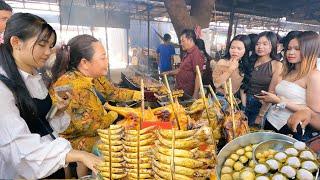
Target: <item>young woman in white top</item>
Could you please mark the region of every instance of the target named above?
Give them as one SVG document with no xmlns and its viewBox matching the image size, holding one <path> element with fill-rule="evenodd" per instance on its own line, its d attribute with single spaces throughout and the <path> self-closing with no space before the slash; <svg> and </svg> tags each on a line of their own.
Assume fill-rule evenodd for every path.
<svg viewBox="0 0 320 180">
<path fill-rule="evenodd" d="M 57 105 L 59 109 L 56 116 L 49 122 L 46 116 L 52 105 L 50 97 L 41 77 L 37 72 L 38 68 L 43 67 L 50 55 L 52 49 L 56 42 L 56 34 L 52 27 L 44 20 L 38 16 L 27 13 L 16 13 L 8 20 L 4 35 L 4 42 L 0 47 L 0 125 L 0 179 L 14 179 L 64 178 L 64 173 L 63 168 L 71 162 L 80 162 L 84 164 L 95 172 L 95 165 L 102 162 L 99 158 L 89 153 L 80 151 L 72 150 L 70 143 L 65 139 L 57 137 L 57 131 L 62 131 L 69 125 L 70 117 L 63 112 L 68 104 L 68 100 L 61 100 Z"/>
<path fill-rule="evenodd" d="M 286 124 L 290 116 L 295 112 L 308 107 L 312 109 L 319 107 L 320 97 L 320 80 L 317 76 L 318 72 L 316 68 L 317 59 L 320 54 L 320 36 L 316 33 L 309 30 L 291 38 L 288 45 L 285 50 L 285 61 L 284 70 L 282 74 L 282 80 L 277 85 L 275 90 L 276 94 L 263 91 L 263 96 L 256 96 L 261 100 L 274 104 L 267 113 L 265 125 L 265 129 L 273 130 L 280 133 L 287 134 L 293 133 Z"/>
</svg>

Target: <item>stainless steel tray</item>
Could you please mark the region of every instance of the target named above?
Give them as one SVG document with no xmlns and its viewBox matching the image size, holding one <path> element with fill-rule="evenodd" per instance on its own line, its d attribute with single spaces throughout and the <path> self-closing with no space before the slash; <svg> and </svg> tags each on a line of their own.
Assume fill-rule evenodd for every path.
<svg viewBox="0 0 320 180">
<path fill-rule="evenodd" d="M 220 180 L 220 177 L 221 169 L 224 163 L 228 156 L 236 150 L 247 145 L 252 144 L 257 144 L 266 141 L 274 139 L 276 139 L 288 141 L 293 143 L 297 141 L 297 140 L 288 136 L 282 134 L 271 132 L 256 132 L 254 133 L 250 133 L 239 137 L 233 140 L 221 149 L 217 157 L 218 161 L 216 171 L 216 173 L 218 180 Z"/>
</svg>

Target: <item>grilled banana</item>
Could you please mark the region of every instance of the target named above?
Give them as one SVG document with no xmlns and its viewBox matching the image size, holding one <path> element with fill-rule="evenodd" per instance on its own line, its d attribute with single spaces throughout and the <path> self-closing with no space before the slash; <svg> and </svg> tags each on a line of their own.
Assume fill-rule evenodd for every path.
<svg viewBox="0 0 320 180">
<path fill-rule="evenodd" d="M 111 172 L 117 174 L 124 173 L 125 173 L 125 169 L 123 168 L 112 168 Z M 107 172 L 108 174 L 110 170 L 109 167 L 105 167 L 107 166 L 103 167 L 98 167 L 97 169 L 102 172 Z"/>
<path fill-rule="evenodd" d="M 191 158 L 195 158 L 197 157 L 196 153 L 193 152 L 195 151 L 191 151 L 179 149 L 175 149 L 174 151 L 174 155 L 177 157 Z M 159 143 L 156 146 L 156 150 L 165 155 L 170 156 L 171 156 L 172 152 L 172 150 L 166 147 L 161 146 Z"/>
<path fill-rule="evenodd" d="M 152 172 L 153 174 L 152 169 L 141 169 L 138 171 L 142 174 L 152 174 Z M 137 172 L 137 169 L 128 169 L 128 172 L 131 173 L 137 174 L 138 170 Z"/>
<path fill-rule="evenodd" d="M 175 157 L 174 159 L 175 165 L 180 166 L 191 168 L 200 168 L 206 166 L 206 163 L 201 161 L 196 160 L 187 158 Z M 155 158 L 161 162 L 165 164 L 170 164 L 171 162 L 171 156 L 167 156 L 162 154 L 158 152 L 155 152 Z"/>
<path fill-rule="evenodd" d="M 163 171 L 159 169 L 154 166 L 152 168 L 156 174 L 160 176 L 162 178 L 170 180 L 171 178 L 171 173 L 169 172 Z M 175 176 L 174 180 L 193 180 L 193 178 L 190 178 L 190 177 L 178 174 L 175 174 Z"/>
<path fill-rule="evenodd" d="M 138 138 L 137 139 L 137 135 L 127 135 L 124 137 L 125 141 L 130 142 L 136 142 Z M 154 135 L 153 133 L 147 133 L 145 134 L 140 135 L 140 141 L 148 139 L 155 136 Z"/>
<path fill-rule="evenodd" d="M 207 158 L 211 159 L 214 155 L 212 152 L 208 151 L 201 151 L 197 149 L 194 149 L 190 151 L 198 156 L 196 157 L 199 158 Z"/>
<path fill-rule="evenodd" d="M 144 164 L 140 164 L 139 168 L 142 169 L 150 169 L 151 168 L 151 164 L 149 163 L 142 163 Z M 137 169 L 137 164 L 125 164 L 125 167 L 129 169 Z"/>
<path fill-rule="evenodd" d="M 199 142 L 198 140 L 191 138 L 189 139 L 177 139 L 175 142 L 175 148 L 178 149 L 193 149 L 198 146 Z M 172 143 L 171 140 L 168 140 L 164 138 L 160 135 L 159 134 L 158 139 L 161 143 L 162 144 L 170 148 L 172 147 Z"/>
<path fill-rule="evenodd" d="M 138 160 L 136 159 L 130 159 L 124 156 L 124 159 L 127 163 L 132 164 L 137 164 L 138 162 Z M 149 163 L 150 162 L 150 158 L 140 158 L 139 161 L 139 163 Z"/>
<path fill-rule="evenodd" d="M 111 163 L 112 168 L 121 168 L 125 167 L 125 163 Z M 97 166 L 97 168 L 108 167 L 110 166 L 110 163 L 108 162 L 104 162 L 100 164 Z"/>
<path fill-rule="evenodd" d="M 140 135 L 146 134 L 147 133 L 155 129 L 157 127 L 155 126 L 151 126 L 140 130 Z M 127 129 L 126 134 L 131 135 L 137 135 L 138 133 L 138 131 L 136 130 L 128 130 Z"/>
<path fill-rule="evenodd" d="M 111 152 L 111 156 L 112 158 L 116 158 L 123 157 L 123 152 Z M 109 151 L 101 151 L 104 156 L 109 156 Z"/>
<path fill-rule="evenodd" d="M 111 158 L 111 161 L 113 163 L 120 163 L 124 161 L 124 159 L 122 158 Z M 110 160 L 109 156 L 104 156 L 105 161 L 108 162 L 110 161 Z"/>
<path fill-rule="evenodd" d="M 111 151 L 114 152 L 118 152 L 123 150 L 123 146 L 111 146 Z M 99 150 L 104 151 L 109 151 L 109 146 L 108 145 L 100 144 L 98 146 Z"/>
<path fill-rule="evenodd" d="M 154 144 L 154 140 L 156 139 L 151 138 L 149 139 L 148 139 L 140 141 L 140 146 L 144 146 Z M 130 142 L 124 141 L 124 145 L 132 147 L 136 147 L 138 146 L 138 142 Z"/>
<path fill-rule="evenodd" d="M 140 178 L 139 176 L 140 179 L 152 178 L 153 177 L 149 174 L 140 174 Z M 128 173 L 129 177 L 138 178 L 138 176 L 136 173 Z"/>
<path fill-rule="evenodd" d="M 137 157 L 137 153 L 125 153 L 125 157 L 132 159 L 136 159 Z M 151 155 L 151 152 L 147 152 L 149 151 L 145 152 L 141 152 L 139 153 L 140 155 L 140 157 L 147 157 Z"/>
<path fill-rule="evenodd" d="M 156 174 L 154 174 L 154 176 L 155 180 L 166 180 L 162 178 Z"/>
<path fill-rule="evenodd" d="M 110 138 L 112 140 L 121 140 L 122 136 L 122 134 L 118 134 L 120 135 L 111 135 Z M 98 133 L 101 139 L 104 138 L 105 139 L 109 139 L 109 135 L 108 134 Z"/>
<path fill-rule="evenodd" d="M 111 140 L 111 146 L 119 146 L 123 144 L 121 140 Z M 109 145 L 109 140 L 107 139 L 101 138 L 101 140 L 104 144 Z"/>
<path fill-rule="evenodd" d="M 137 152 L 137 147 L 134 147 L 126 146 L 125 145 L 123 146 L 126 152 L 132 152 L 130 153 L 134 152 Z M 140 152 L 144 152 L 148 151 L 153 147 L 150 145 L 146 146 L 140 146 Z"/>
<path fill-rule="evenodd" d="M 127 176 L 127 173 L 123 173 L 121 174 L 112 174 L 111 177 L 112 175 L 112 179 L 119 179 L 123 178 Z M 109 180 L 110 178 L 110 173 L 108 172 L 102 172 L 100 173 L 104 180 Z"/>
<path fill-rule="evenodd" d="M 120 129 L 115 129 L 110 131 L 110 134 L 113 135 L 120 135 L 123 131 L 125 129 L 121 128 L 118 128 Z M 98 129 L 97 132 L 101 134 L 109 135 L 109 130 L 107 129 Z"/>
<path fill-rule="evenodd" d="M 188 168 L 180 166 L 175 166 L 175 173 L 191 177 L 208 176 L 210 174 L 210 170 L 198 169 L 196 169 Z M 154 160 L 152 162 L 154 166 L 156 166 L 158 169 L 169 172 L 171 171 L 171 165 L 164 164 L 158 161 Z"/>
<path fill-rule="evenodd" d="M 122 126 L 118 125 L 110 125 L 109 129 L 110 128 L 112 130 L 123 128 Z"/>
<path fill-rule="evenodd" d="M 182 139 L 187 138 L 193 136 L 196 132 L 196 130 L 190 130 L 186 131 L 180 130 L 175 130 L 175 138 L 178 139 Z M 172 139 L 172 134 L 173 134 L 172 130 L 158 130 L 159 134 L 163 137 L 167 139 Z"/>
</svg>

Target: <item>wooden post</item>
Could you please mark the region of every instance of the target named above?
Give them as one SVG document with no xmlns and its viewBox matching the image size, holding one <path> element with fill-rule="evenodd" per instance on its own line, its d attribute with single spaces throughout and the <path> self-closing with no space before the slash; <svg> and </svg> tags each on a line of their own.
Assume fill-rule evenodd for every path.
<svg viewBox="0 0 320 180">
<path fill-rule="evenodd" d="M 237 35 L 237 28 L 239 19 L 237 16 L 235 19 L 235 23 L 233 33 L 233 37 Z"/>
<path fill-rule="evenodd" d="M 231 40 L 232 32 L 233 23 L 234 19 L 234 13 L 235 9 L 233 5 L 231 12 L 230 13 L 229 20 L 229 24 L 227 37 L 227 41 L 226 45 L 227 43 L 227 49 Z"/>
<path fill-rule="evenodd" d="M 129 66 L 130 62 L 130 58 L 129 53 L 130 49 L 129 34 L 129 29 L 126 29 L 127 41 L 127 66 Z"/>
<path fill-rule="evenodd" d="M 150 74 L 151 70 L 150 72 L 151 67 L 150 56 L 150 15 L 151 5 L 148 4 L 147 7 L 147 44 L 148 48 L 147 55 L 147 66 L 148 66 L 147 68 Z"/>
</svg>

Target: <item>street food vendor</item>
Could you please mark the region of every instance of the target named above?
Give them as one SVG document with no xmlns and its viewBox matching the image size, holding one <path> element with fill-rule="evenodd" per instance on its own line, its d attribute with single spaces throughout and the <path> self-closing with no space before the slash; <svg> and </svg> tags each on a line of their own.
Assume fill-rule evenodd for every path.
<svg viewBox="0 0 320 180">
<path fill-rule="evenodd" d="M 199 95 L 200 83 L 199 78 L 196 72 L 196 66 L 198 65 L 200 69 L 201 73 L 203 70 L 203 68 L 205 64 L 205 59 L 204 55 L 200 52 L 199 48 L 195 45 L 196 40 L 196 36 L 194 31 L 190 29 L 185 29 L 181 34 L 180 38 L 181 44 L 183 50 L 187 52 L 185 54 L 183 57 L 182 62 L 179 68 L 178 69 L 166 72 L 163 74 L 171 75 L 175 75 L 176 77 L 176 89 L 180 89 L 184 90 L 184 93 L 196 99 L 200 96 Z"/>
<path fill-rule="evenodd" d="M 105 76 L 108 70 L 108 61 L 105 50 L 101 42 L 92 36 L 88 35 L 80 35 L 71 39 L 67 45 L 63 45 L 57 52 L 57 58 L 52 69 L 53 81 L 50 91 L 51 95 L 54 100 L 56 99 L 55 89 L 61 87 L 69 86 L 72 94 L 72 98 L 67 110 L 71 116 L 71 122 L 68 128 L 63 132 L 60 135 L 70 140 L 73 148 L 90 152 L 98 139 L 97 133 L 96 129 L 100 129 L 108 128 L 118 116 L 113 112 L 107 112 L 104 107 L 101 101 L 101 96 L 107 100 L 125 101 L 134 100 L 139 100 L 141 97 L 141 92 L 114 87 L 111 82 L 107 80 Z"/>
</svg>

